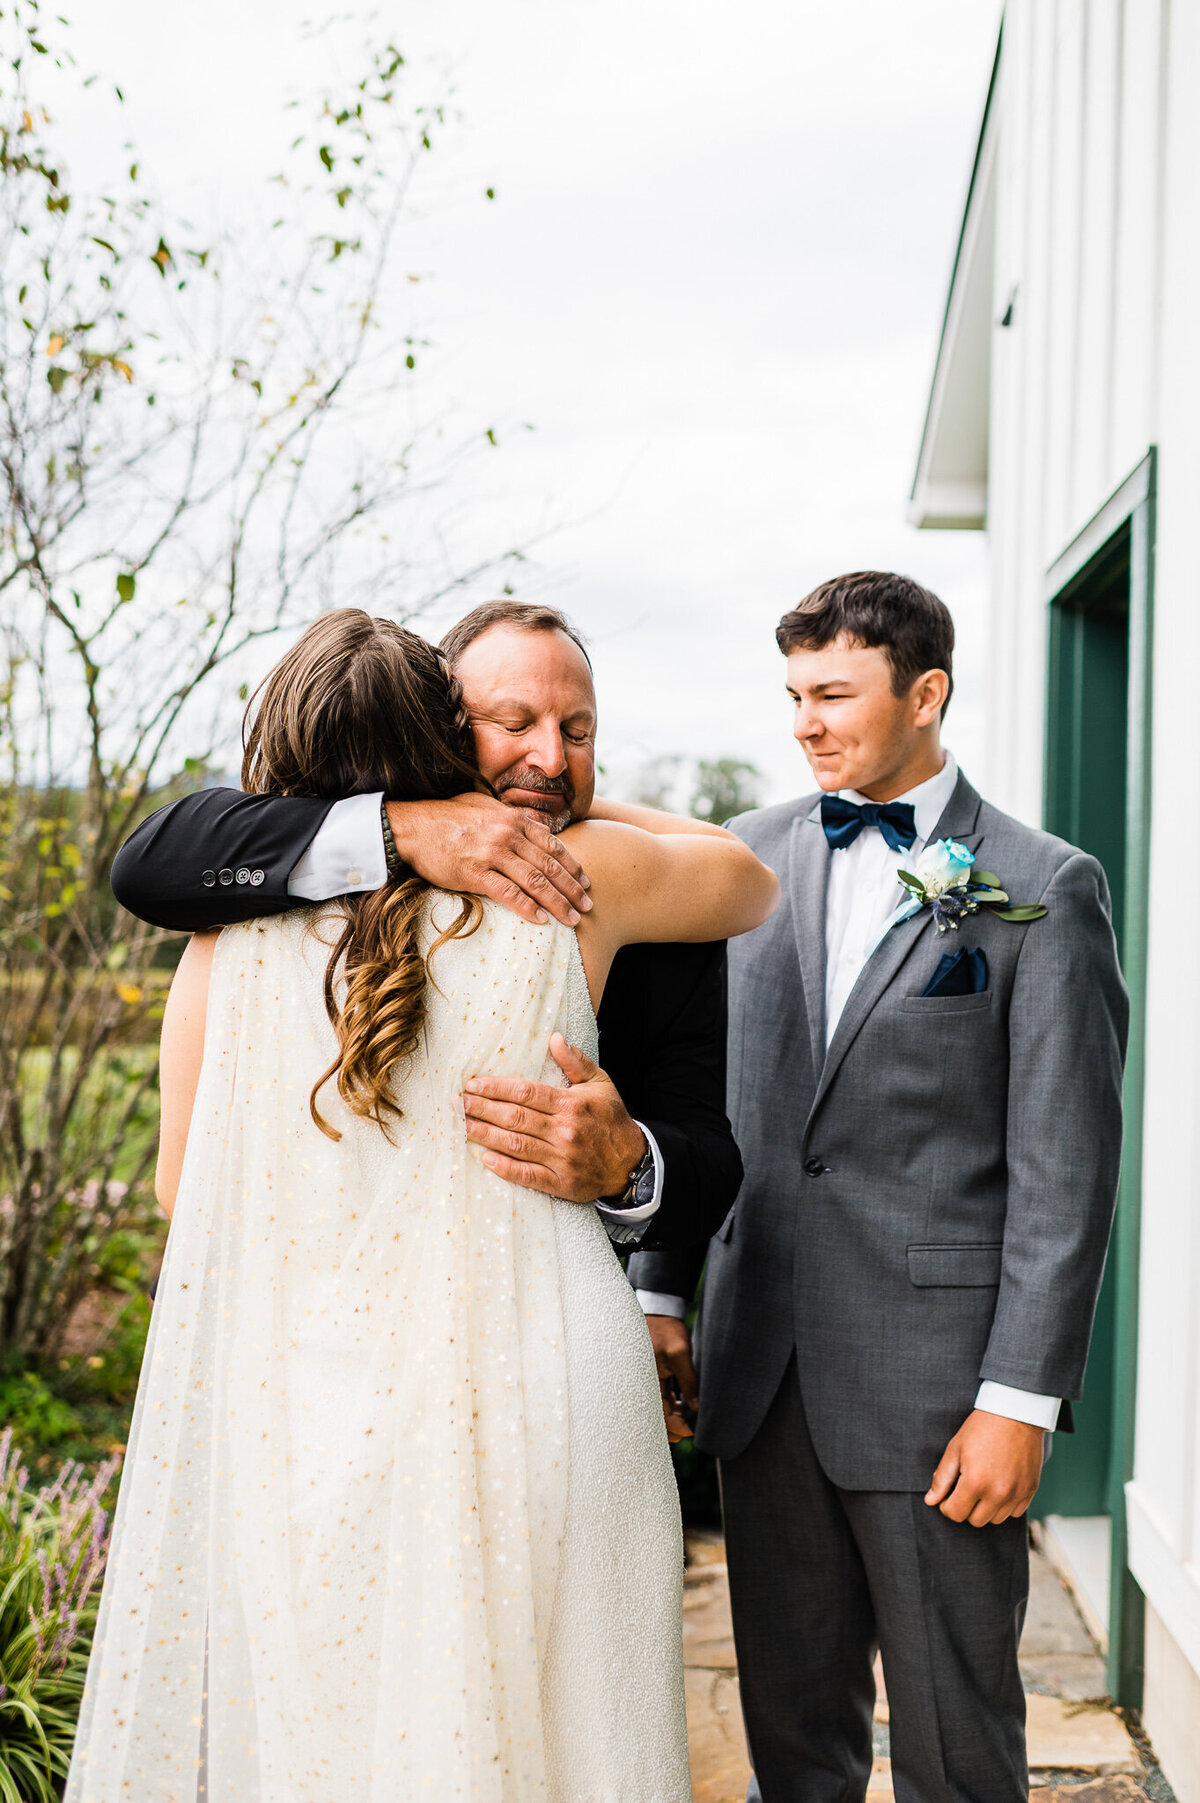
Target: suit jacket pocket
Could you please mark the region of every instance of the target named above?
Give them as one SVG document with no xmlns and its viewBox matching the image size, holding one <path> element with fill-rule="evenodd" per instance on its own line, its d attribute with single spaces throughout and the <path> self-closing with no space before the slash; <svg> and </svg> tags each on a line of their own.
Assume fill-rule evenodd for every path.
<svg viewBox="0 0 1200 1803">
<path fill-rule="evenodd" d="M 913 1245 L 906 1248 L 910 1281 L 917 1287 L 998 1287 L 1001 1275 L 1002 1245 Z"/>
<path fill-rule="evenodd" d="M 966 995 L 944 996 L 908 995 L 899 998 L 899 1005 L 903 1010 L 925 1016 L 959 1014 L 985 1010 L 992 1004 L 992 991 L 987 990 Z"/>
</svg>

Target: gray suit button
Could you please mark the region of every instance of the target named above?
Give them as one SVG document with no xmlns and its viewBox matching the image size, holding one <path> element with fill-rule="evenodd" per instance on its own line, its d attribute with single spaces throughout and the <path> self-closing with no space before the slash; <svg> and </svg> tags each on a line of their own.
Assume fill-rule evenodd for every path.
<svg viewBox="0 0 1200 1803">
<path fill-rule="evenodd" d="M 803 1168 L 807 1176 L 815 1178 L 827 1173 L 828 1169 L 819 1158 L 812 1156 L 805 1161 Z"/>
<path fill-rule="evenodd" d="M 219 873 L 219 881 L 222 886 L 229 886 L 233 884 L 234 880 L 234 874 L 232 870 L 224 867 Z"/>
<path fill-rule="evenodd" d="M 250 881 L 250 870 L 246 867 L 239 867 L 236 872 L 236 881 L 238 885 L 247 885 Z"/>
<path fill-rule="evenodd" d="M 202 873 L 202 882 L 204 886 L 210 888 L 216 885 L 217 879 L 216 874 L 213 870 L 209 869 Z"/>
<path fill-rule="evenodd" d="M 256 868 L 250 872 L 250 879 L 251 886 L 261 886 L 265 879 L 265 872 L 260 868 Z"/>
</svg>

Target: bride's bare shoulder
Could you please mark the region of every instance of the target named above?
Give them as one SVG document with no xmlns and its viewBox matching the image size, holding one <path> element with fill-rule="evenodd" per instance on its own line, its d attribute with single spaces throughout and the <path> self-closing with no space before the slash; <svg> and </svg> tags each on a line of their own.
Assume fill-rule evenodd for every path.
<svg viewBox="0 0 1200 1803">
<path fill-rule="evenodd" d="M 637 873 L 638 865 L 654 855 L 656 849 L 651 835 L 624 823 L 602 820 L 586 820 L 571 825 L 558 836 L 582 866 L 590 881 L 593 895 L 612 882 L 626 882 Z"/>
</svg>

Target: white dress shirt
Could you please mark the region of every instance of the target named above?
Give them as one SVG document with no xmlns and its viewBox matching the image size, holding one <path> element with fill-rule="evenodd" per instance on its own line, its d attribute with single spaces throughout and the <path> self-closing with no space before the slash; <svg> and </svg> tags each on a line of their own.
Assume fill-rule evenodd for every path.
<svg viewBox="0 0 1200 1803">
<path fill-rule="evenodd" d="M 947 751 L 941 771 L 896 800 L 913 805 L 917 837 L 911 848 L 898 852 L 889 847 L 877 827 L 865 827 L 851 845 L 832 852 L 826 899 L 825 924 L 826 958 L 826 1046 L 830 1043 L 852 989 L 879 940 L 880 929 L 908 894 L 897 878 L 898 868 L 909 868 L 929 840 L 954 791 L 959 772 L 954 757 Z M 981 1382 L 974 1406 L 980 1410 L 1050 1430 L 1056 1428 L 1061 1399 L 1036 1395 L 986 1380 Z M 637 1291 L 646 1314 L 667 1314 L 682 1318 L 686 1313 L 686 1300 L 656 1292 Z M 869 799 L 854 790 L 841 791 L 843 798 L 860 805 Z"/>
<path fill-rule="evenodd" d="M 292 869 L 287 885 L 289 894 L 315 903 L 338 895 L 369 892 L 382 887 L 388 875 L 381 821 L 382 792 L 345 798 L 334 802 L 306 852 Z M 643 1229 L 661 1206 L 665 1177 L 664 1163 L 658 1143 L 642 1122 L 635 1122 L 642 1132 L 650 1149 L 654 1173 L 654 1188 L 650 1200 L 634 1209 L 616 1209 L 597 1203 L 597 1212 L 613 1230 Z M 642 1235 L 616 1231 L 613 1236 L 631 1245 Z"/>
</svg>

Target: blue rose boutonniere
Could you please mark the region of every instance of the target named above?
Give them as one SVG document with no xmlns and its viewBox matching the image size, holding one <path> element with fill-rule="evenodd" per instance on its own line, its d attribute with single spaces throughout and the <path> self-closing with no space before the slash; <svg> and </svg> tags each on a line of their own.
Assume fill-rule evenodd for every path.
<svg viewBox="0 0 1200 1803">
<path fill-rule="evenodd" d="M 894 926 L 929 906 L 939 932 L 957 930 L 962 920 L 984 907 L 1001 919 L 1020 924 L 1043 917 L 1048 911 L 1043 905 L 1013 905 L 998 878 L 988 871 L 975 871 L 972 851 L 952 839 L 944 839 L 927 846 L 916 861 L 914 871 L 898 870 L 898 879 L 910 893 L 885 924 L 880 940 Z"/>
</svg>

